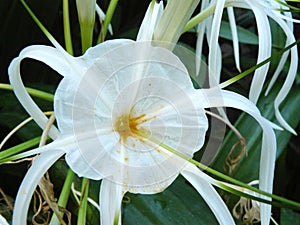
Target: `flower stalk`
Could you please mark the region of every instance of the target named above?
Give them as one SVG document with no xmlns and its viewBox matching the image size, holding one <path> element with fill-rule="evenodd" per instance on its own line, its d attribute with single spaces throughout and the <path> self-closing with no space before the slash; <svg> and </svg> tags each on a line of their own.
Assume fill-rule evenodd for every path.
<svg viewBox="0 0 300 225">
<path fill-rule="evenodd" d="M 70 20 L 69 13 L 69 0 L 63 0 L 63 17 L 64 33 L 65 43 L 66 51 L 73 55 L 72 39 L 71 36 Z"/>
<path fill-rule="evenodd" d="M 57 204 L 61 207 L 65 208 L 68 202 L 71 191 L 71 188 L 72 184 L 75 174 L 71 169 L 69 169 L 67 175 L 62 189 L 61 192 L 59 199 Z M 56 215 L 54 213 L 51 219 L 50 224 L 51 225 L 59 225 L 59 221 Z M 63 215 L 62 211 L 60 214 L 61 218 Z"/>
<path fill-rule="evenodd" d="M 42 91 L 37 89 L 26 87 L 27 92 L 32 96 L 45 100 L 51 102 L 53 102 L 54 97 L 53 94 L 51 94 L 47 92 Z M 0 89 L 12 91 L 13 90 L 12 86 L 8 84 L 0 83 Z"/>
<path fill-rule="evenodd" d="M 84 177 L 82 181 L 82 185 L 81 192 L 82 194 L 80 198 L 79 209 L 78 215 L 78 219 L 77 224 L 79 225 L 86 224 L 86 220 L 87 208 L 88 202 L 89 184 L 89 179 L 85 178 Z"/>
<path fill-rule="evenodd" d="M 87 0 L 89 1 L 83 0 L 76 0 L 77 9 L 80 26 L 81 34 L 82 52 L 84 52 L 91 46 L 92 46 L 93 37 L 93 33 L 95 21 L 95 14 L 96 0 Z"/>
<path fill-rule="evenodd" d="M 213 4 L 203 10 L 198 14 L 190 19 L 186 24 L 184 28 L 182 33 L 188 32 L 191 29 L 196 26 L 210 16 L 214 13 L 216 7 L 216 3 L 214 4 Z"/>
<path fill-rule="evenodd" d="M 115 11 L 116 7 L 118 3 L 118 0 L 111 0 L 109 5 L 107 11 L 104 21 L 102 30 L 100 34 L 99 35 L 97 42 L 98 44 L 104 41 L 105 38 L 107 34 L 111 20 Z"/>
</svg>

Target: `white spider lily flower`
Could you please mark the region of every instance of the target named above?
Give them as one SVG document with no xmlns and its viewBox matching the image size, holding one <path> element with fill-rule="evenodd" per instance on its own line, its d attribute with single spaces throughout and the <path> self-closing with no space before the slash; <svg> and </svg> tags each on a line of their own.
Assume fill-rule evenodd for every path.
<svg viewBox="0 0 300 225">
<path fill-rule="evenodd" d="M 25 58 L 34 58 L 47 64 L 64 76 L 55 93 L 54 109 L 59 131 L 53 127 L 49 134 L 55 141 L 47 145 L 25 153 L 27 155 L 41 153 L 27 173 L 18 193 L 13 219 L 15 225 L 24 223 L 32 194 L 40 179 L 51 165 L 64 154 L 69 167 L 80 176 L 96 180 L 104 180 L 100 192 L 101 224 L 112 224 L 116 216 L 120 217 L 120 208 L 122 197 L 126 192 L 151 194 L 164 191 L 181 172 L 191 182 L 207 202 L 211 208 L 215 214 L 220 224 L 234 224 L 226 206 L 217 195 L 209 180 L 203 178 L 202 172 L 193 165 L 175 154 L 165 150 L 160 143 L 170 146 L 189 158 L 202 147 L 208 124 L 203 108 L 228 106 L 243 110 L 253 116 L 263 128 L 263 140 L 261 157 L 260 188 L 271 193 L 275 160 L 276 142 L 272 124 L 263 118 L 254 104 L 245 98 L 232 92 L 213 89 L 195 90 L 186 69 L 179 59 L 169 50 L 152 46 L 148 43 L 122 39 L 108 41 L 89 49 L 82 57 L 76 58 L 70 57 L 66 61 L 66 55 L 54 48 L 43 46 L 30 46 L 23 50 L 18 58 L 14 59 L 9 68 L 10 79 L 17 97 L 24 107 L 42 128 L 47 121 L 42 112 L 35 104 L 27 93 L 20 79 L 20 63 Z M 265 220 L 269 220 L 270 206 L 262 204 L 261 210 Z"/>
<path fill-rule="evenodd" d="M 193 153 L 202 147 L 208 124 L 201 101 L 192 102 L 189 96 L 194 90 L 186 69 L 176 56 L 166 49 L 155 47 L 143 42 L 136 42 L 124 39 L 108 41 L 88 50 L 82 57 L 65 59 L 65 55 L 59 55 L 59 50 L 52 57 L 57 60 L 54 64 L 49 57 L 39 57 L 36 46 L 31 46 L 25 49 L 11 64 L 9 68 L 11 82 L 20 101 L 38 123 L 43 125 L 46 120 L 29 96 L 21 83 L 19 70 L 21 61 L 25 58 L 35 58 L 49 65 L 64 76 L 55 94 L 54 109 L 59 129 L 59 135 L 54 128 L 51 136 L 56 140 L 50 144 L 32 151 L 32 153 L 41 153 L 40 157 L 35 161 L 24 179 L 17 198 L 14 215 L 14 224 L 20 224 L 26 220 L 26 213 L 24 205 L 28 208 L 32 193 L 39 179 L 52 164 L 65 153 L 68 165 L 80 176 L 103 181 L 100 193 L 101 224 L 113 224 L 116 215 L 120 215 L 121 199 L 125 192 L 150 194 L 160 192 L 170 185 L 186 164 L 185 160 L 167 151 L 158 144 L 142 136 L 141 132 L 180 151 L 188 157 L 192 157 Z M 231 224 L 230 215 L 224 203 L 220 202 L 217 209 L 223 211 L 229 216 L 219 222 Z M 78 64 L 77 68 L 83 68 L 79 71 L 72 69 L 66 71 L 66 64 L 72 60 Z M 49 54 L 50 47 L 38 46 L 40 51 L 45 51 Z M 211 186 L 206 180 L 202 181 Z"/>
<path fill-rule="evenodd" d="M 27 93 L 21 79 L 20 66 L 23 59 L 30 58 L 40 61 L 57 71 L 63 78 L 55 92 L 54 109 L 58 126 L 50 128 L 49 135 L 54 141 L 44 146 L 21 154 L 20 157 L 40 153 L 28 171 L 20 187 L 16 198 L 13 217 L 13 225 L 26 224 L 27 211 L 34 191 L 44 173 L 63 155 L 70 168 L 79 176 L 102 181 L 99 202 L 101 218 L 101 224 L 121 224 L 121 203 L 123 195 L 127 192 L 149 194 L 161 192 L 165 189 L 181 174 L 191 183 L 208 204 L 220 224 L 234 224 L 233 219 L 225 204 L 213 187 L 214 181 L 188 161 L 203 145 L 208 124 L 204 108 L 227 106 L 243 110 L 256 119 L 263 129 L 260 178 L 260 188 L 271 193 L 276 150 L 276 141 L 273 128 L 278 128 L 262 117 L 254 104 L 242 96 L 232 92 L 217 89 L 219 88 L 195 90 L 186 68 L 176 55 L 169 50 L 151 45 L 151 42 L 134 41 L 125 39 L 109 40 L 89 49 L 80 57 L 73 57 L 62 51 L 62 47 L 34 46 L 27 47 L 11 63 L 9 67 L 10 80 L 19 101 L 42 129 L 47 125 L 47 118 Z M 267 225 L 270 218 L 271 206 L 261 204 L 262 225 Z M 172 147 L 176 152 L 169 151 L 165 146 Z"/>
<path fill-rule="evenodd" d="M 296 41 L 293 32 L 293 26 L 292 22 L 299 22 L 298 20 L 294 20 L 289 12 L 282 14 L 277 10 L 283 7 L 281 4 L 275 1 L 254 1 L 246 0 L 242 1 L 238 0 L 226 0 L 226 2 L 220 1 L 211 1 L 207 7 L 215 6 L 215 12 L 213 19 L 209 18 L 207 20 L 212 22 L 200 23 L 197 29 L 202 31 L 199 36 L 199 41 L 203 41 L 203 28 L 198 28 L 203 26 L 214 27 L 214 29 L 206 29 L 210 49 L 208 63 L 210 70 L 210 85 L 214 86 L 219 83 L 221 69 L 218 63 L 221 62 L 221 56 L 218 43 L 219 29 L 221 21 L 222 7 L 234 7 L 248 9 L 253 11 L 256 21 L 259 39 L 257 63 L 259 63 L 271 56 L 272 38 L 270 26 L 269 22 L 269 18 L 273 19 L 283 30 L 287 37 L 286 46 L 290 45 L 292 43 Z M 292 85 L 296 75 L 298 63 L 298 55 L 297 48 L 295 45 L 292 49 L 283 54 L 271 81 L 266 93 L 268 93 L 282 70 L 282 69 L 290 53 L 291 59 L 290 67 L 285 81 L 281 89 L 274 102 L 274 105 L 276 117 L 281 125 L 286 129 L 296 135 L 296 133 L 287 123 L 279 112 L 279 106 L 285 98 L 289 91 Z M 262 90 L 269 68 L 269 62 L 255 71 L 249 94 L 249 99 L 255 103 L 257 102 Z M 238 46 L 238 39 L 235 34 L 235 23 L 232 18 L 232 8 L 228 11 L 233 37 L 233 41 L 235 60 L 238 69 L 239 67 L 237 50 Z M 201 53 L 201 48 L 195 51 L 200 55 Z M 197 46 L 202 46 L 198 42 Z"/>
</svg>

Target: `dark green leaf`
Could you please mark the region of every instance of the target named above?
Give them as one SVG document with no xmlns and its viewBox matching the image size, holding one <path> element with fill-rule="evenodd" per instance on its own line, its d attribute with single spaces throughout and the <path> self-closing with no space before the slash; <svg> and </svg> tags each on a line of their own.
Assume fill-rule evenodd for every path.
<svg viewBox="0 0 300 225">
<path fill-rule="evenodd" d="M 283 225 L 300 225 L 300 214 L 295 212 L 294 211 L 282 208 L 281 211 L 281 219 L 280 224 Z"/>
<path fill-rule="evenodd" d="M 184 181 L 183 177 L 179 177 L 171 186 L 161 193 L 153 195 L 143 195 L 125 194 L 129 200 L 129 203 L 123 203 L 123 224 L 126 225 L 142 224 L 146 225 L 159 224 L 174 224 L 187 225 L 194 224 L 205 225 L 209 224 L 211 225 L 218 224 L 214 216 L 204 201 L 196 191 Z"/>
</svg>

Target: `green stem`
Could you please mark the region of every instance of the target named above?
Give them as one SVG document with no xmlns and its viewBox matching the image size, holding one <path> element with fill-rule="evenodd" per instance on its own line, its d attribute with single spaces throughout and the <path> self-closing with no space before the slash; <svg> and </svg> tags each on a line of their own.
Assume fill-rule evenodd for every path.
<svg viewBox="0 0 300 225">
<path fill-rule="evenodd" d="M 192 28 L 194 27 L 201 22 L 210 16 L 214 13 L 216 7 L 216 3 L 208 7 L 204 10 L 202 11 L 198 14 L 189 20 L 185 26 L 182 33 L 184 33 L 188 31 Z"/>
<path fill-rule="evenodd" d="M 116 8 L 118 1 L 119 0 L 111 0 L 107 10 L 103 25 L 102 31 L 99 35 L 97 42 L 97 43 L 101 43 L 102 41 L 102 37 L 104 40 L 107 34 L 108 28 Z"/>
<path fill-rule="evenodd" d="M 60 197 L 59 196 L 58 205 L 61 207 L 66 208 L 66 207 L 69 197 L 71 190 L 71 186 L 75 175 L 73 171 L 69 169 L 63 186 Z M 59 223 L 59 221 L 56 215 L 54 213 L 51 219 L 50 224 L 51 225 L 58 225 Z M 63 217 L 63 213 L 61 211 L 60 216 Z"/>
<path fill-rule="evenodd" d="M 275 59 L 277 59 L 285 52 L 289 50 L 298 44 L 300 44 L 300 39 L 298 39 L 298 40 L 284 48 L 274 54 L 268 58 L 264 60 L 256 65 L 237 75 L 230 79 L 220 84 L 219 85 L 220 88 L 224 88 L 232 84 L 248 75 L 253 72 L 258 68 L 270 62 Z"/>
<path fill-rule="evenodd" d="M 83 55 L 87 49 L 92 46 L 93 32 L 93 27 L 90 26 L 90 24 L 85 24 L 87 23 L 80 25 L 81 33 L 81 37 L 82 51 Z"/>
<path fill-rule="evenodd" d="M 33 147 L 38 145 L 40 141 L 41 137 L 37 137 L 32 139 L 15 146 L 7 149 L 3 151 L 0 152 L 0 164 L 10 161 L 9 157 L 10 157 L 21 152 L 25 150 Z"/>
<path fill-rule="evenodd" d="M 51 94 L 46 92 L 31 88 L 26 87 L 27 92 L 32 96 L 37 97 L 44 100 L 48 101 L 53 102 L 54 98 L 54 95 Z M 0 89 L 12 91 L 13 89 L 11 85 L 7 84 L 0 83 Z"/>
<path fill-rule="evenodd" d="M 70 25 L 69 8 L 69 0 L 63 0 L 63 16 L 64 34 L 65 44 L 66 50 L 70 55 L 74 55 L 73 50 L 72 44 L 71 31 Z"/>
<path fill-rule="evenodd" d="M 80 200 L 79 208 L 78 217 L 77 225 L 81 225 L 86 224 L 87 205 L 88 201 L 89 185 L 89 179 L 85 178 L 83 178 L 82 182 L 81 195 L 82 193 Z"/>
</svg>

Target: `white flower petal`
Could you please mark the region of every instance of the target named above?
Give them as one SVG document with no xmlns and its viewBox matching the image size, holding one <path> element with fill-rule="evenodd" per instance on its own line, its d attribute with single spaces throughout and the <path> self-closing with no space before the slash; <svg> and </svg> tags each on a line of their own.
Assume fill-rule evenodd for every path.
<svg viewBox="0 0 300 225">
<path fill-rule="evenodd" d="M 101 224 L 104 225 L 114 225 L 116 224 L 121 225 L 121 207 L 122 199 L 124 195 L 127 191 L 128 190 L 124 187 L 111 182 L 105 179 L 103 179 L 101 183 L 99 200 L 100 204 L 100 214 Z"/>
<path fill-rule="evenodd" d="M 236 64 L 236 69 L 237 67 L 238 71 L 241 71 L 240 67 L 240 63 L 239 46 L 239 42 L 238 38 L 237 27 L 235 19 L 234 11 L 233 7 L 227 7 L 228 17 L 230 25 L 232 37 L 234 53 L 235 62 Z"/>
<path fill-rule="evenodd" d="M 149 6 L 147 10 L 144 18 L 140 27 L 137 37 L 136 41 L 148 41 L 152 40 L 153 33 L 156 25 L 163 12 L 163 2 L 161 1 L 158 3 L 152 1 Z"/>
<path fill-rule="evenodd" d="M 280 124 L 286 129 L 292 133 L 296 135 L 296 133 L 284 119 L 280 113 L 279 108 L 280 105 L 284 100 L 290 90 L 295 79 L 297 73 L 298 63 L 298 53 L 297 46 L 295 46 L 290 50 L 291 56 L 290 67 L 285 81 L 274 102 L 275 112 L 276 117 Z M 283 29 L 287 36 L 287 41 L 286 45 L 293 44 L 291 43 L 295 42 L 295 38 L 291 29 L 284 21 L 275 17 L 274 14 L 270 13 L 268 15 L 274 20 L 276 21 L 279 26 Z M 284 55 L 283 57 L 282 55 L 282 60 L 279 62 L 286 60 L 283 58 L 287 56 L 288 55 Z M 271 83 L 274 80 L 272 79 Z M 275 82 L 276 78 L 274 78 Z"/>
<path fill-rule="evenodd" d="M 133 40 L 118 39 L 105 42 L 92 48 L 89 48 L 83 56 L 76 58 L 76 62 L 80 62 L 82 66 L 82 73 L 78 74 L 70 73 L 66 75 L 60 83 L 55 93 L 54 106 L 55 113 L 59 129 L 63 134 L 73 129 L 73 119 L 72 112 L 74 105 L 75 98 L 80 101 L 77 106 L 79 111 L 81 108 L 83 115 L 87 116 L 94 112 L 93 102 L 91 102 L 96 96 L 99 89 L 103 84 L 115 70 L 112 58 L 101 57 L 116 48 L 133 43 Z M 114 104 L 110 96 L 113 89 L 108 90 L 110 91 L 104 92 L 108 95 L 105 98 L 107 104 L 101 106 L 102 108 Z M 97 64 L 103 63 L 106 67 L 100 66 L 98 67 L 93 64 L 100 58 L 103 60 Z M 82 81 L 83 76 L 90 77 Z M 88 95 L 85 90 L 87 90 L 90 94 Z M 98 73 L 103 75 L 98 77 Z M 78 122 L 82 121 L 84 124 L 84 120 L 79 120 Z M 81 89 L 78 91 L 79 85 Z M 123 56 L 127 58 L 127 55 Z"/>
<path fill-rule="evenodd" d="M 9 225 L 9 224 L 5 218 L 0 214 L 0 224 L 3 225 Z"/>
<path fill-rule="evenodd" d="M 289 51 L 288 51 L 284 53 L 283 53 L 280 60 L 274 73 L 269 84 L 265 93 L 265 96 L 268 95 L 268 94 L 275 83 L 280 73 L 281 73 L 284 66 L 287 60 L 289 53 Z M 289 45 L 290 44 L 286 43 L 285 47 Z"/>
<path fill-rule="evenodd" d="M 197 29 L 197 36 L 196 47 L 196 51 L 195 55 L 196 55 L 195 61 L 196 69 L 196 75 L 197 77 L 199 73 L 201 68 L 201 62 L 202 56 L 201 58 L 202 52 L 202 50 L 204 37 L 206 26 L 207 20 L 205 20 L 198 24 Z M 205 9 L 209 4 L 209 0 L 203 0 L 201 3 L 201 11 Z"/>
<path fill-rule="evenodd" d="M 287 1 L 283 0 L 280 2 L 279 1 L 277 2 L 276 0 L 268 1 L 264 0 L 266 1 L 262 1 L 258 2 L 265 8 L 269 10 L 267 11 L 272 11 L 277 18 L 280 18 L 285 20 L 289 22 L 290 24 L 295 23 L 300 23 L 300 20 L 296 19 L 293 19 L 291 15 L 291 12 L 283 12 L 280 10 L 289 10 L 291 9 L 287 6 L 283 6 L 285 5 L 280 3 L 287 3 L 285 2 Z"/>
<path fill-rule="evenodd" d="M 216 6 L 211 26 L 208 31 L 209 35 L 208 34 L 209 42 L 209 53 L 208 57 L 209 79 L 209 83 L 211 87 L 213 87 L 219 84 L 220 80 L 221 66 L 222 64 L 221 59 L 221 52 L 218 40 L 223 12 L 226 0 L 219 0 L 217 1 L 216 2 Z"/>
<path fill-rule="evenodd" d="M 74 148 L 74 142 L 76 139 L 72 136 L 66 136 L 64 137 L 60 136 L 52 142 L 48 144 L 34 149 L 28 150 L 16 155 L 17 158 L 24 158 L 35 155 L 50 151 L 52 150 L 50 149 L 58 149 L 65 152 L 68 152 L 69 150 Z"/>
<path fill-rule="evenodd" d="M 83 56 L 79 57 L 81 59 L 86 62 L 90 66 L 100 57 L 108 53 L 109 52 L 114 50 L 114 49 L 123 45 L 127 45 L 134 42 L 133 40 L 125 39 L 114 39 L 112 40 L 106 41 L 93 47 L 88 49 Z M 128 57 L 130 54 L 131 53 L 128 53 Z"/>
<path fill-rule="evenodd" d="M 286 46 L 294 42 L 295 38 L 293 32 L 293 22 L 299 22 L 292 19 L 292 16 L 290 12 L 286 12 L 282 14 L 278 11 L 276 9 L 284 7 L 276 1 L 246 1 L 248 5 L 242 2 L 234 0 L 228 0 L 229 5 L 243 8 L 252 9 L 255 14 L 259 35 L 259 47 L 262 53 L 257 62 L 259 62 L 265 59 L 271 55 L 267 52 L 271 52 L 271 38 L 269 30 L 269 25 L 267 17 L 268 16 L 274 20 L 283 30 L 287 37 Z M 292 85 L 295 78 L 297 72 L 298 62 L 298 51 L 295 45 L 290 51 L 286 52 L 282 55 L 279 63 L 269 85 L 267 89 L 266 94 L 270 91 L 273 85 L 276 81 L 279 74 L 281 72 L 290 52 L 291 54 L 291 59 L 289 71 L 287 77 L 283 86 L 277 96 L 274 102 L 275 114 L 277 119 L 282 126 L 286 129 L 292 133 L 296 135 L 296 133 L 284 119 L 280 113 L 279 107 L 287 95 Z M 266 66 L 270 64 L 266 64 L 266 65 L 256 70 L 251 86 L 249 97 L 253 102 L 257 102 L 260 93 L 268 70 Z"/>
<path fill-rule="evenodd" d="M 247 2 L 251 8 L 255 16 L 258 31 L 259 45 L 257 63 L 259 63 L 264 60 L 271 56 L 271 46 L 272 42 L 271 33 L 269 22 L 264 10 L 253 4 L 252 3 L 251 1 L 247 1 Z M 269 63 L 267 63 L 255 71 L 251 85 L 249 94 L 249 98 L 252 102 L 256 103 L 262 90 L 263 85 L 267 75 L 269 67 Z"/>
<path fill-rule="evenodd" d="M 255 105 L 246 98 L 233 92 L 221 90 L 222 91 L 218 91 L 211 89 L 205 90 L 197 90 L 201 97 L 201 101 L 205 107 L 231 107 L 239 109 L 244 111 L 251 115 L 259 123 L 263 130 L 262 145 L 261 151 L 260 166 L 259 178 L 260 182 L 260 189 L 270 193 L 272 192 L 275 165 L 276 155 L 276 139 L 275 134 L 273 130 L 273 125 L 269 121 L 262 117 L 259 111 Z M 261 204 L 261 215 L 262 224 L 264 225 L 269 223 L 271 214 L 271 205 Z M 261 196 L 265 199 L 267 197 Z M 203 95 L 207 97 L 203 98 Z"/>
<path fill-rule="evenodd" d="M 66 74 L 70 72 L 69 66 L 65 61 L 65 59 L 59 51 L 54 48 L 50 47 L 42 46 L 31 46 L 26 48 L 21 52 L 19 57 L 15 58 L 11 63 L 8 70 L 10 81 L 14 89 L 14 92 L 21 103 L 26 110 L 33 118 L 42 129 L 46 126 L 48 119 L 34 102 L 27 92 L 22 82 L 20 73 L 20 69 L 21 61 L 25 58 L 32 58 L 41 61 L 45 63 L 54 69 L 61 74 Z M 49 136 L 54 139 L 58 136 L 58 131 L 53 125 L 49 132 Z"/>
<path fill-rule="evenodd" d="M 26 224 L 27 219 L 27 214 L 30 202 L 35 189 L 39 182 L 42 177 L 45 173 L 51 166 L 56 161 L 64 154 L 64 152 L 52 149 L 54 150 L 42 153 L 39 157 L 34 160 L 32 165 L 23 180 L 18 192 L 15 202 L 13 216 L 13 224 L 18 225 L 22 224 Z"/>
<path fill-rule="evenodd" d="M 295 40 L 293 32 L 293 23 L 290 21 L 286 21 L 285 23 L 281 17 L 277 17 L 277 12 L 273 13 L 275 12 L 268 10 L 266 10 L 266 14 L 276 22 L 282 28 L 285 33 L 287 37 L 286 43 L 285 46 L 286 47 L 290 44 L 294 42 Z M 266 91 L 265 95 L 269 95 L 268 94 L 278 77 L 283 68 L 284 64 L 285 64 L 287 59 L 290 52 L 291 51 L 288 51 L 283 53 L 276 69 L 276 70 L 273 75 Z M 285 15 L 290 18 L 292 18 L 292 16 L 290 12 L 285 12 Z"/>
<path fill-rule="evenodd" d="M 203 198 L 213 212 L 219 223 L 220 224 L 233 225 L 235 224 L 233 219 L 226 205 L 218 193 L 213 187 L 211 184 L 212 184 L 212 178 L 211 178 L 205 174 L 195 166 L 190 163 L 188 163 L 186 167 L 181 171 L 181 174 L 190 182 Z"/>
</svg>

